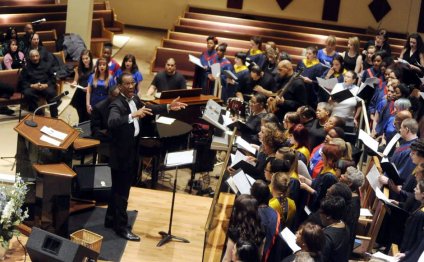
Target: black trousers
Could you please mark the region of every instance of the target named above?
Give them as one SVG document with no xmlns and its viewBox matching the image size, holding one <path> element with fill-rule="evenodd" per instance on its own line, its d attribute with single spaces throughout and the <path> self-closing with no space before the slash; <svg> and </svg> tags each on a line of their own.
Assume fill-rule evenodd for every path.
<svg viewBox="0 0 424 262">
<path fill-rule="evenodd" d="M 38 106 L 38 101 L 40 97 L 44 97 L 48 104 L 56 95 L 56 89 L 53 87 L 49 86 L 49 87 L 43 90 L 38 90 L 31 88 L 27 88 L 23 90 L 24 99 L 24 103 L 29 106 L 28 107 L 29 111 L 33 112 Z M 55 105 L 50 106 L 50 112 L 51 116 L 57 118 L 58 116 L 58 111 L 56 103 Z"/>
</svg>

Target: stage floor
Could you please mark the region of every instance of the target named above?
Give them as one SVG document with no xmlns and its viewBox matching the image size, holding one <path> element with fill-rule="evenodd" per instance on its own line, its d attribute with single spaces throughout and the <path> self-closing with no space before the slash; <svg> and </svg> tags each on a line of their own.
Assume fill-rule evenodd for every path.
<svg viewBox="0 0 424 262">
<path fill-rule="evenodd" d="M 176 241 L 172 241 L 161 247 L 155 247 L 161 238 L 158 231 L 168 231 L 170 213 L 172 197 L 172 193 L 163 191 L 138 188 L 132 187 L 130 195 L 128 210 L 139 210 L 138 214 L 132 231 L 141 237 L 141 242 L 132 242 L 128 241 L 123 255 L 121 261 L 147 261 L 151 262 L 158 261 L 177 261 L 192 262 L 201 261 L 205 234 L 204 229 L 212 199 L 210 198 L 178 193 L 176 195 L 173 221 L 172 234 L 187 239 L 191 243 L 181 243 Z M 8 253 L 5 261 L 24 261 L 24 251 L 14 238 L 11 242 L 11 249 Z M 27 239 L 24 235 L 19 238 L 25 244 Z"/>
</svg>

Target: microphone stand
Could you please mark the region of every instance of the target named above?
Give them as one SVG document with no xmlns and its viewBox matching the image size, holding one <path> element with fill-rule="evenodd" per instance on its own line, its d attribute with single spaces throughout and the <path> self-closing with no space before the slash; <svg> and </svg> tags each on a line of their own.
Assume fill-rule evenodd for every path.
<svg viewBox="0 0 424 262">
<path fill-rule="evenodd" d="M 54 102 L 47 104 L 41 106 L 36 109 L 33 114 L 31 120 L 25 120 L 24 124 L 25 123 L 28 126 L 32 127 L 36 127 L 38 126 L 36 122 L 35 123 L 34 118 L 36 114 L 36 112 L 42 108 L 44 108 L 49 106 L 54 105 L 58 103 L 56 100 L 55 102 Z"/>
</svg>

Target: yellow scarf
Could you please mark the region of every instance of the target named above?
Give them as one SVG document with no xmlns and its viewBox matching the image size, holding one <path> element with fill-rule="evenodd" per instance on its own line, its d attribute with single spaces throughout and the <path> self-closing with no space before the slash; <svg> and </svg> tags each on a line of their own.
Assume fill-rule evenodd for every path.
<svg viewBox="0 0 424 262">
<path fill-rule="evenodd" d="M 261 54 L 264 53 L 260 50 L 253 50 L 251 48 L 249 54 L 252 56 Z"/>
<path fill-rule="evenodd" d="M 336 170 L 335 172 L 334 168 L 327 167 L 327 168 L 324 167 L 321 172 L 320 174 L 330 173 L 334 175 L 336 175 Z"/>
<path fill-rule="evenodd" d="M 302 61 L 306 68 L 309 68 L 316 65 L 320 63 L 318 59 L 315 58 L 310 61 L 309 62 L 306 58 L 302 60 Z"/>
<path fill-rule="evenodd" d="M 234 67 L 235 73 L 239 73 L 239 72 L 247 69 L 248 68 L 244 65 L 234 65 Z"/>
<path fill-rule="evenodd" d="M 335 72 L 334 74 L 335 79 L 336 78 L 337 78 L 342 74 Z M 342 73 L 343 76 L 347 71 L 345 68 Z"/>
</svg>

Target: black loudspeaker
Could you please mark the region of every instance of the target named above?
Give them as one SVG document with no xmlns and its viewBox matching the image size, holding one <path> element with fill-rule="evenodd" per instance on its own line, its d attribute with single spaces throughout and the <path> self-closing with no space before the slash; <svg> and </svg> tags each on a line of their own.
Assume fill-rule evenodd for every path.
<svg viewBox="0 0 424 262">
<path fill-rule="evenodd" d="M 107 165 L 78 165 L 73 168 L 77 175 L 76 183 L 74 186 L 73 196 L 86 199 L 93 199 L 102 202 L 108 201 L 111 193 L 112 180 L 111 177 L 111 168 Z"/>
<path fill-rule="evenodd" d="M 386 0 L 374 0 L 368 5 L 371 12 L 377 22 L 379 22 L 391 11 L 391 7 L 388 1 Z"/>
<path fill-rule="evenodd" d="M 30 235 L 26 245 L 26 249 L 32 262 L 46 262 L 44 261 L 55 262 L 92 261 L 96 261 L 98 257 L 98 253 L 86 247 L 76 244 L 69 240 L 40 229 L 33 226 L 31 235 Z"/>
</svg>

